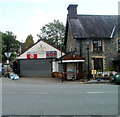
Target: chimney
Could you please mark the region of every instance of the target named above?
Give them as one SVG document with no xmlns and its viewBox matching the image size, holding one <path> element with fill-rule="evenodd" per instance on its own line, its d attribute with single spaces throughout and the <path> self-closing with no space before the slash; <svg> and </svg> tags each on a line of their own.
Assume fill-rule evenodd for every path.
<svg viewBox="0 0 120 117">
<path fill-rule="evenodd" d="M 71 19 L 77 19 L 77 6 L 79 5 L 70 4 L 67 9 L 68 11 L 68 17 Z"/>
</svg>

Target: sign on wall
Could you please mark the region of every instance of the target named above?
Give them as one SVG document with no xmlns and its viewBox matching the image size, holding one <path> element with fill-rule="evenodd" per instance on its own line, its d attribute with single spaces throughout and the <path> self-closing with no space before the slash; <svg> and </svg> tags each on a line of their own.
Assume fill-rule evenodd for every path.
<svg viewBox="0 0 120 117">
<path fill-rule="evenodd" d="M 37 50 L 38 54 L 45 54 L 46 50 L 46 46 L 45 48 L 41 43 L 38 48 L 38 52 Z"/>
<path fill-rule="evenodd" d="M 35 52 L 28 52 L 27 55 L 27 59 L 37 59 L 37 53 Z"/>
<path fill-rule="evenodd" d="M 46 58 L 57 58 L 57 51 L 46 51 Z"/>
</svg>

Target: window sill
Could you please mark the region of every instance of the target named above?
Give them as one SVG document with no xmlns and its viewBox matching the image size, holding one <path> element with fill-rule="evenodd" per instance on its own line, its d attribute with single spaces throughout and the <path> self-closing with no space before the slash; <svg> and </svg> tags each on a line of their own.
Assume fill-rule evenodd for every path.
<svg viewBox="0 0 120 117">
<path fill-rule="evenodd" d="M 93 53 L 102 53 L 104 51 L 93 51 Z"/>
</svg>

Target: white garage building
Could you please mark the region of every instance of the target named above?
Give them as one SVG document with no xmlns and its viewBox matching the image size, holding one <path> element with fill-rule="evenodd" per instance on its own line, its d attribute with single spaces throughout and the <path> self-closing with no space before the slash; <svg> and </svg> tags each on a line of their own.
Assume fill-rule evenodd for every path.
<svg viewBox="0 0 120 117">
<path fill-rule="evenodd" d="M 55 47 L 45 41 L 41 40 L 37 42 L 31 47 L 24 52 L 19 55 L 17 59 L 18 59 L 19 65 L 19 72 L 20 76 L 37 76 L 46 77 L 51 76 L 51 73 L 54 72 L 59 71 L 59 62 L 55 62 L 55 59 L 59 58 L 64 55 L 65 55 L 65 52 L 61 51 Z"/>
</svg>

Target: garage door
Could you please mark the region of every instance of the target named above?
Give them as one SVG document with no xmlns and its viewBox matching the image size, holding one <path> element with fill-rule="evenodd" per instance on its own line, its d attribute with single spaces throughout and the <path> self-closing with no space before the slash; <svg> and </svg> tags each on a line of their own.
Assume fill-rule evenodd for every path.
<svg viewBox="0 0 120 117">
<path fill-rule="evenodd" d="M 34 60 L 30 60 L 26 59 L 28 60 L 20 60 L 20 76 L 36 76 L 47 77 L 51 76 L 51 60 L 50 59 L 46 59 Z"/>
</svg>

